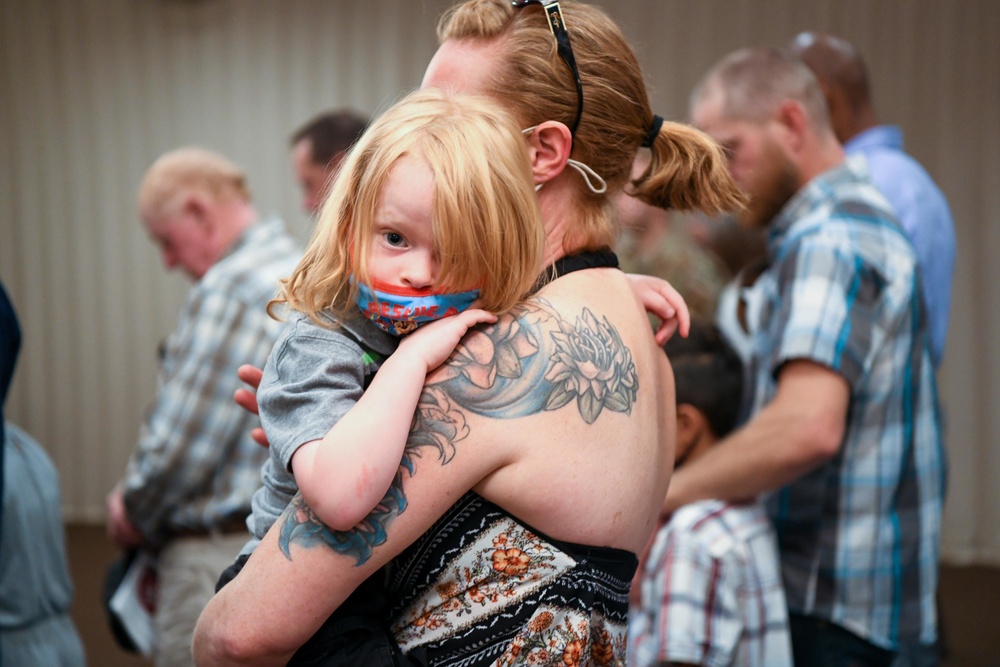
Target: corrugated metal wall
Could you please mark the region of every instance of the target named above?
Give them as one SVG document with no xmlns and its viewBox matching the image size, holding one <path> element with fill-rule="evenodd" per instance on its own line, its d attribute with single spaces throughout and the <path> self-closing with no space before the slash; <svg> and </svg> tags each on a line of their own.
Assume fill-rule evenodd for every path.
<svg viewBox="0 0 1000 667">
<path fill-rule="evenodd" d="M 370 114 L 416 85 L 435 47 L 434 22 L 449 0 L 318 1 L 303 0 L 0 0 L 0 275 L 16 303 L 26 340 L 7 414 L 46 444 L 62 474 L 66 517 L 76 520 L 102 520 L 104 494 L 120 475 L 154 385 L 156 345 L 172 328 L 187 282 L 164 273 L 134 214 L 134 196 L 144 169 L 164 150 L 195 143 L 219 150 L 247 168 L 260 210 L 281 213 L 304 239 L 307 229 L 287 161 L 287 135 L 316 112 L 345 105 Z M 994 38 L 1000 26 L 1000 4 L 989 0 L 814 0 L 664 0 L 603 2 L 621 23 L 639 52 L 659 114 L 682 119 L 691 85 L 724 53 L 746 45 L 781 44 L 802 29 L 826 30 L 850 38 L 867 55 L 882 116 L 905 127 L 909 150 L 927 167 L 951 200 L 960 243 L 951 334 L 941 381 L 952 466 L 944 551 L 951 560 L 1000 563 L 1000 447 L 1000 359 L 991 345 L 1000 332 L 1000 266 L 989 253 L 1000 242 L 1000 45 Z"/>
</svg>

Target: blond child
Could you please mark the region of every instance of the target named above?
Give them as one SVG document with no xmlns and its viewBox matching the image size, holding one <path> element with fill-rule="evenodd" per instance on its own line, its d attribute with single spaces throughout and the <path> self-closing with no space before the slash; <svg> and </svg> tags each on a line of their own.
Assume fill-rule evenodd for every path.
<svg viewBox="0 0 1000 667">
<path fill-rule="evenodd" d="M 378 507 L 401 509 L 400 484 L 407 465 L 402 453 L 427 372 L 442 364 L 471 325 L 496 321 L 493 312 L 506 312 L 534 288 L 543 264 L 544 235 L 525 141 L 516 122 L 491 99 L 426 90 L 408 95 L 377 119 L 350 152 L 332 187 L 305 255 L 271 307 L 286 310 L 288 321 L 266 364 L 257 397 L 271 451 L 248 523 L 254 536 L 219 582 L 219 589 L 238 573 L 261 539 L 299 491 L 315 517 L 314 530 L 328 539 L 364 520 L 371 527 L 364 540 L 345 540 L 341 549 L 363 563 L 381 538 Z M 337 652 L 334 638 L 369 623 L 376 644 L 382 644 L 378 626 L 382 582 L 374 577 L 326 624 L 327 640 L 301 649 L 296 659 L 305 662 L 318 657 L 309 650 Z M 343 663 L 379 660 L 371 655 L 353 653 Z"/>
</svg>

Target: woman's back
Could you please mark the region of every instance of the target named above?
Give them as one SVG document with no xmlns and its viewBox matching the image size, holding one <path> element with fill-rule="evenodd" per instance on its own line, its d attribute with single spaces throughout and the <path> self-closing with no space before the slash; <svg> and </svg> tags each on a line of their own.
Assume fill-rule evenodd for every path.
<svg viewBox="0 0 1000 667">
<path fill-rule="evenodd" d="M 466 337 L 464 346 L 428 381 L 409 449 L 417 479 L 425 474 L 428 446 L 438 447 L 446 466 L 430 473 L 453 469 L 435 485 L 446 496 L 448 483 L 464 478 L 475 480 L 480 465 L 487 476 L 445 510 L 440 519 L 395 560 L 390 590 L 393 636 L 409 659 L 420 665 L 477 665 L 514 663 L 530 654 L 541 664 L 601 655 L 604 665 L 624 661 L 628 590 L 637 563 L 636 554 L 647 542 L 672 466 L 673 390 L 667 358 L 652 340 L 646 316 L 621 272 L 606 268 L 572 272 L 554 281 L 494 325 Z M 409 487 L 409 499 L 420 504 L 420 488 Z M 422 433 L 438 434 L 434 441 L 412 439 Z M 607 252 L 589 258 L 611 257 Z"/>
<path fill-rule="evenodd" d="M 518 402 L 480 425 L 470 421 L 470 438 L 480 444 L 470 448 L 488 447 L 506 455 L 506 462 L 474 488 L 480 495 L 554 538 L 587 545 L 615 547 L 639 553 L 649 538 L 672 469 L 674 420 L 672 375 L 665 355 L 653 340 L 645 313 L 622 273 L 613 269 L 595 269 L 570 273 L 549 284 L 515 314 L 522 339 L 533 339 L 538 352 L 519 359 L 520 382 L 496 393 L 511 398 L 524 391 L 531 400 Z M 514 416 L 518 409 L 529 414 Z"/>
</svg>

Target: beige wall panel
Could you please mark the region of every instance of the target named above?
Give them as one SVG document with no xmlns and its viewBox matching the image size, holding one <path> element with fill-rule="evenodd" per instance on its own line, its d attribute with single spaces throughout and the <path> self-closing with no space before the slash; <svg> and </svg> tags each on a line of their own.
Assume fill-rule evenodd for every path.
<svg viewBox="0 0 1000 667">
<path fill-rule="evenodd" d="M 188 285 L 182 277 L 166 275 L 134 215 L 134 196 L 144 169 L 164 150 L 195 143 L 223 152 L 247 168 L 259 210 L 281 214 L 304 240 L 309 232 L 287 162 L 288 133 L 318 112 L 345 105 L 372 114 L 417 85 L 435 46 L 434 25 L 447 0 L 291 0 L 0 0 L 0 275 L 17 305 L 26 339 L 7 415 L 36 435 L 51 452 L 62 474 L 67 518 L 102 520 L 104 494 L 118 477 L 133 446 L 143 409 L 154 393 L 155 346 L 170 331 Z M 729 50 L 749 45 L 780 44 L 802 29 L 826 30 L 852 39 L 868 57 L 878 106 L 885 120 L 903 125 L 909 149 L 935 177 L 953 205 L 959 245 L 950 341 L 940 380 L 951 465 L 943 551 L 949 560 L 1000 563 L 1000 447 L 1000 359 L 993 349 L 1000 333 L 1000 267 L 990 251 L 1000 246 L 1000 48 L 994 37 L 1000 27 L 1000 4 L 987 0 L 820 0 L 621 0 L 604 2 L 635 44 L 649 81 L 655 110 L 668 118 L 684 119 L 689 91 L 705 69 Z"/>
</svg>

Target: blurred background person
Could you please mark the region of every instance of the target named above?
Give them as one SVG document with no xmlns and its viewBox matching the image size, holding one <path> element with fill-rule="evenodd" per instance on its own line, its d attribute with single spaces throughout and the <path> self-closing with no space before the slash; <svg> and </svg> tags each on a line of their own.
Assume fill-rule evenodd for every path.
<svg viewBox="0 0 1000 667">
<path fill-rule="evenodd" d="M 215 582 L 250 536 L 246 524 L 252 494 L 260 485 L 260 471 L 268 452 L 251 439 L 251 429 L 260 422 L 233 402 L 233 394 L 241 385 L 236 369 L 245 361 L 263 365 L 282 326 L 265 312 L 268 301 L 276 294 L 279 279 L 291 274 L 300 256 L 300 248 L 279 219 L 261 220 L 253 206 L 243 170 L 216 152 L 187 147 L 164 154 L 148 169 L 138 197 L 140 219 L 154 242 L 158 243 L 166 269 L 180 268 L 195 282 L 180 315 L 177 327 L 163 346 L 158 375 L 158 391 L 142 425 L 137 445 L 122 479 L 107 497 L 107 533 L 121 549 L 140 548 L 158 552 L 159 588 L 154 624 L 157 666 L 192 665 L 191 638 L 197 617 L 214 592 Z"/>
<path fill-rule="evenodd" d="M 1 282 L 0 285 L 0 497 L 3 493 L 3 487 L 4 449 L 2 445 L 4 441 L 4 407 L 9 389 L 21 344 L 21 332 L 13 305 Z M 2 543 L 2 514 L 0 514 L 0 546 Z"/>
<path fill-rule="evenodd" d="M 727 55 L 703 77 L 692 96 L 692 120 L 727 149 L 731 174 L 751 200 L 740 221 L 766 230 L 770 261 L 753 285 L 760 291 L 760 307 L 751 315 L 752 416 L 743 427 L 677 471 L 668 491 L 664 514 L 693 501 L 712 498 L 738 500 L 766 493 L 765 505 L 777 532 L 796 665 L 890 665 L 902 643 L 935 640 L 938 631 L 934 598 L 937 586 L 944 466 L 934 369 L 925 336 L 926 326 L 913 247 L 896 222 L 888 203 L 867 177 L 864 165 L 846 159 L 829 120 L 826 102 L 813 73 L 796 57 L 777 49 L 745 49 Z"/>
<path fill-rule="evenodd" d="M 792 662 L 787 613 L 774 531 L 762 506 L 753 497 L 742 501 L 705 500 L 680 507 L 658 530 L 634 586 L 640 586 L 640 604 L 629 609 L 629 665 L 636 667 L 659 667 L 665 665 L 730 665 L 736 667 L 791 667 Z M 742 362 L 715 326 L 703 320 L 693 320 L 688 338 L 675 336 L 663 345 L 674 371 L 677 411 L 677 434 L 675 469 L 696 460 L 736 427 L 743 382 Z"/>
<path fill-rule="evenodd" d="M 10 667 L 82 667 L 85 663 L 83 647 L 70 615 L 73 593 L 66 554 L 65 535 L 60 506 L 60 484 L 58 474 L 50 458 L 34 438 L 13 424 L 3 422 L 2 408 L 7 396 L 20 346 L 21 334 L 15 311 L 4 288 L 0 284 L 0 440 L 4 457 L 2 492 L 2 514 L 3 538 L 0 542 L 0 662 Z"/>
<path fill-rule="evenodd" d="M 361 136 L 368 124 L 367 120 L 354 111 L 344 109 L 322 114 L 314 118 L 294 132 L 291 140 L 293 169 L 302 192 L 302 207 L 314 217 L 323 203 L 329 186 L 348 148 Z"/>
</svg>

